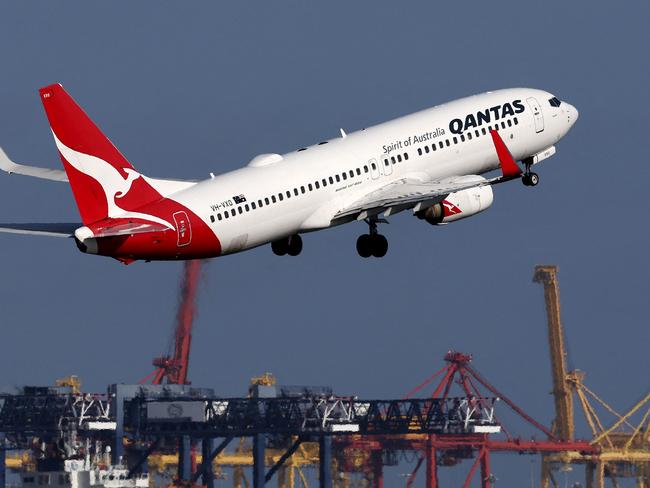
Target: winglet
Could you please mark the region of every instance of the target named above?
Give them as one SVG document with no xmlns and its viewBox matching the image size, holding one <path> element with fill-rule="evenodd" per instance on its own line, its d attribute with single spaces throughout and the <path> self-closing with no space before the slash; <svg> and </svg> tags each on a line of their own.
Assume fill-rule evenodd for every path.
<svg viewBox="0 0 650 488">
<path fill-rule="evenodd" d="M 502 172 L 503 178 L 511 178 L 519 176 L 522 172 L 516 163 L 509 150 L 496 130 L 490 130 L 493 141 L 499 160 Z"/>
</svg>

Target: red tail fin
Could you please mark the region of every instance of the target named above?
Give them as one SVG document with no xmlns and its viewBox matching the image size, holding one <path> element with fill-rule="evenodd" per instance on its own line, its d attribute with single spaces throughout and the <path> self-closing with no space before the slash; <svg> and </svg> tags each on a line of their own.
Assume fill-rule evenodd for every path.
<svg viewBox="0 0 650 488">
<path fill-rule="evenodd" d="M 114 217 L 161 198 L 160 194 L 149 185 L 68 94 L 60 84 L 53 84 L 39 90 L 46 113 L 83 222 L 87 224 L 109 217 Z"/>
</svg>

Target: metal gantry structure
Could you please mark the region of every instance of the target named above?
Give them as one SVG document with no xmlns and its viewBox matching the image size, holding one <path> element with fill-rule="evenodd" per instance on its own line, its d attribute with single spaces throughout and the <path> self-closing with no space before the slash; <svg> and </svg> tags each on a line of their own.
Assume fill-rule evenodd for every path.
<svg viewBox="0 0 650 488">
<path fill-rule="evenodd" d="M 212 462 L 236 437 L 250 437 L 253 441 L 253 486 L 257 488 L 264 486 L 304 442 L 317 442 L 319 447 L 319 486 L 328 488 L 332 486 L 332 439 L 338 447 L 349 444 L 346 438 L 363 438 L 379 436 L 430 435 L 434 434 L 459 436 L 479 435 L 500 430 L 494 414 L 495 398 L 479 397 L 460 397 L 390 400 L 362 400 L 355 397 L 331 397 L 258 398 L 206 398 L 199 401 L 181 398 L 159 399 L 135 398 L 127 403 L 126 429 L 134 439 L 151 446 L 141 461 L 166 441 L 180 439 L 179 445 L 188 446 L 199 439 L 202 445 L 202 462 L 195 472 L 191 473 L 187 461 L 182 458 L 183 452 L 179 453 L 178 479 L 194 482 L 201 478 L 204 485 L 211 487 L 213 482 Z M 265 469 L 265 451 L 267 439 L 279 436 L 294 439 L 287 450 L 267 472 Z M 221 440 L 215 448 L 215 439 Z"/>
<path fill-rule="evenodd" d="M 193 324 L 196 310 L 196 296 L 201 275 L 202 260 L 189 260 L 184 262 L 183 275 L 181 282 L 179 304 L 177 312 L 174 339 L 173 353 L 167 355 L 154 358 L 153 363 L 155 370 L 139 383 L 145 383 L 151 379 L 151 384 L 158 385 L 165 383 L 181 385 L 189 384 L 188 375 Z"/>
<path fill-rule="evenodd" d="M 577 463 L 586 465 L 586 488 L 604 488 L 607 478 L 615 488 L 620 487 L 618 478 L 635 478 L 637 488 L 650 488 L 650 392 L 645 393 L 640 401 L 624 414 L 619 413 L 584 384 L 585 373 L 578 370 L 568 371 L 566 365 L 566 351 L 563 325 L 561 319 L 558 267 L 554 265 L 540 265 L 535 268 L 533 281 L 543 284 L 546 308 L 555 408 L 554 434 L 565 440 L 573 439 L 575 429 L 574 394 L 577 398 L 593 437 L 589 444 L 598 449 L 596 453 L 581 452 L 544 455 L 542 463 L 541 486 L 547 488 L 552 484 L 555 488 L 559 486 L 553 474 L 557 467 Z M 598 414 L 599 409 L 612 417 L 612 427 L 606 427 Z"/>
<path fill-rule="evenodd" d="M 382 487 L 381 459 L 394 457 L 403 452 L 415 452 L 419 456 L 414 469 L 407 478 L 407 488 L 412 486 L 420 469 L 425 466 L 425 487 L 438 488 L 440 484 L 438 476 L 439 467 L 456 465 L 463 460 L 473 460 L 462 487 L 469 487 L 476 473 L 480 471 L 480 484 L 482 488 L 491 487 L 496 478 L 491 471 L 491 454 L 497 452 L 508 452 L 522 454 L 563 453 L 569 454 L 596 453 L 599 449 L 585 441 L 563 441 L 554 436 L 550 429 L 534 419 L 494 386 L 471 365 L 473 356 L 450 350 L 445 356 L 446 366 L 432 375 L 408 394 L 407 399 L 420 393 L 429 386 L 433 387 L 432 399 L 447 400 L 455 390 L 457 396 L 480 409 L 486 395 L 480 388 L 486 389 L 490 397 L 507 406 L 516 416 L 549 439 L 540 441 L 512 436 L 503 424 L 495 418 L 493 427 L 487 426 L 472 433 L 431 432 L 425 435 L 410 434 L 394 436 L 379 436 L 373 439 L 361 438 L 348 438 L 342 442 L 348 442 L 348 450 L 369 451 L 375 454 L 363 457 L 367 464 L 357 468 L 372 472 L 376 487 Z M 347 457 L 351 457 L 345 449 L 339 451 L 341 457 L 338 462 L 343 465 Z"/>
</svg>

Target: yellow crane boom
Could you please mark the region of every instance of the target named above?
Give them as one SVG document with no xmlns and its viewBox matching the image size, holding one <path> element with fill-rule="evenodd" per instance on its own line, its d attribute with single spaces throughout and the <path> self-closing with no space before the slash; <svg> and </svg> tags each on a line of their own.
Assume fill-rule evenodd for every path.
<svg viewBox="0 0 650 488">
<path fill-rule="evenodd" d="M 534 282 L 543 284 L 547 316 L 549 348 L 550 352 L 553 386 L 553 392 L 555 404 L 555 419 L 553 425 L 553 431 L 561 440 L 574 440 L 574 424 L 573 401 L 572 393 L 566 380 L 567 372 L 566 355 L 564 341 L 564 332 L 561 320 L 559 285 L 557 277 L 558 269 L 557 265 L 537 265 L 533 278 Z"/>
</svg>

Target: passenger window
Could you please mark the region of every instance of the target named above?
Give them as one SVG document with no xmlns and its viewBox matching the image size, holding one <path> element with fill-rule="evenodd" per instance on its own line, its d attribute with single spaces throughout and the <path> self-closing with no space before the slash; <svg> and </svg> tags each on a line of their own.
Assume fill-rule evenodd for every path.
<svg viewBox="0 0 650 488">
<path fill-rule="evenodd" d="M 470 132 L 468 132 L 467 135 L 468 140 L 472 140 L 472 133 Z"/>
<path fill-rule="evenodd" d="M 297 188 L 294 188 L 293 193 L 294 191 L 294 196 L 298 196 L 299 193 Z"/>
<path fill-rule="evenodd" d="M 506 125 L 506 124 L 503 120 L 501 123 L 501 128 L 504 129 L 505 129 Z"/>
<path fill-rule="evenodd" d="M 309 185 L 308 183 L 308 187 L 309 191 L 312 191 L 313 189 L 311 182 Z"/>
<path fill-rule="evenodd" d="M 514 124 L 517 125 L 518 125 L 518 120 L 516 116 L 514 119 Z"/>
<path fill-rule="evenodd" d="M 361 175 L 361 171 L 360 168 L 357 168 L 356 170 L 357 176 L 360 176 Z"/>
<path fill-rule="evenodd" d="M 397 155 L 397 160 L 398 162 L 402 162 L 402 160 L 401 155 Z"/>
<path fill-rule="evenodd" d="M 213 222 L 215 222 L 215 218 L 214 215 L 210 215 L 210 218 L 211 222 L 215 223 Z"/>
<path fill-rule="evenodd" d="M 478 138 L 480 135 L 480 133 L 478 129 L 476 129 L 475 132 L 475 136 Z"/>
<path fill-rule="evenodd" d="M 277 200 L 275 196 L 276 195 L 272 195 L 271 197 L 272 203 L 276 203 L 277 201 Z"/>
<path fill-rule="evenodd" d="M 334 180 L 333 182 L 333 177 L 330 176 L 328 179 L 329 179 L 329 183 L 332 184 L 333 184 Z"/>
<path fill-rule="evenodd" d="M 340 177 L 337 173 L 337 175 L 335 175 L 336 182 L 340 182 Z"/>
<path fill-rule="evenodd" d="M 315 188 L 318 189 L 320 188 L 320 185 L 318 181 L 316 181 L 315 184 Z"/>
<path fill-rule="evenodd" d="M 367 173 L 369 172 L 368 166 L 366 165 L 364 165 L 364 172 Z"/>
<path fill-rule="evenodd" d="M 458 142 L 458 138 L 454 136 L 453 139 L 454 144 L 457 144 Z"/>
<path fill-rule="evenodd" d="M 354 177 L 354 171 L 352 170 L 350 170 L 349 173 L 350 178 Z"/>
<path fill-rule="evenodd" d="M 434 151 L 438 150 L 437 149 L 437 147 L 435 143 L 434 143 L 431 145 L 431 149 Z"/>
<path fill-rule="evenodd" d="M 429 147 L 427 146 L 424 147 L 425 153 L 429 154 L 427 153 L 431 152 L 429 151 Z"/>
<path fill-rule="evenodd" d="M 391 158 L 391 163 L 394 164 L 395 164 L 396 160 L 395 161 L 395 157 L 391 157 L 390 160 Z"/>
<path fill-rule="evenodd" d="M 286 192 L 286 197 L 289 198 L 291 197 L 291 193 L 288 189 Z"/>
<path fill-rule="evenodd" d="M 306 187 L 302 186 L 300 188 L 302 194 L 306 193 L 305 192 L 305 188 Z"/>
<path fill-rule="evenodd" d="M 261 209 L 263 207 L 263 203 L 261 199 L 259 200 L 258 201 L 258 205 Z"/>
<path fill-rule="evenodd" d="M 224 213 L 224 216 L 227 220 L 229 217 L 229 215 L 227 211 Z"/>
<path fill-rule="evenodd" d="M 418 148 L 418 155 L 420 155 L 421 157 L 422 153 L 422 149 L 420 148 Z"/>
<path fill-rule="evenodd" d="M 439 144 L 439 148 L 442 149 L 443 149 L 443 141 L 440 141 Z"/>
<path fill-rule="evenodd" d="M 241 214 L 243 213 L 243 209 L 240 205 L 240 207 L 238 207 L 238 213 Z"/>
<path fill-rule="evenodd" d="M 278 195 L 279 200 L 282 201 L 283 201 L 283 195 L 284 194 L 280 193 Z"/>
<path fill-rule="evenodd" d="M 270 201 L 269 203 L 269 198 L 267 197 L 263 200 L 265 200 L 265 204 L 268 205 L 269 205 Z"/>
<path fill-rule="evenodd" d="M 245 208 L 246 212 L 250 211 L 250 208 L 248 204 L 245 204 Z"/>
<path fill-rule="evenodd" d="M 342 176 L 343 180 L 347 180 L 347 176 L 346 173 L 342 173 Z"/>
<path fill-rule="evenodd" d="M 482 134 L 485 135 L 486 135 L 486 128 L 484 127 L 480 130 L 482 130 Z"/>
<path fill-rule="evenodd" d="M 510 119 L 507 120 L 508 127 L 511 127 L 512 125 L 512 120 Z"/>
<path fill-rule="evenodd" d="M 404 159 L 405 161 L 408 160 L 409 156 L 408 157 L 408 153 L 404 153 Z"/>
<path fill-rule="evenodd" d="M 389 162 L 389 161 L 388 159 L 384 159 L 385 166 L 388 166 Z"/>
<path fill-rule="evenodd" d="M 217 218 L 220 222 L 221 221 L 223 217 L 222 218 L 222 214 L 217 214 Z"/>
<path fill-rule="evenodd" d="M 233 209 L 231 211 L 231 217 L 234 217 L 236 215 L 236 211 L 237 210 Z"/>
<path fill-rule="evenodd" d="M 256 204 L 255 202 L 251 202 L 251 206 L 254 211 L 256 208 Z"/>
<path fill-rule="evenodd" d="M 324 177 L 322 180 L 322 186 L 325 187 L 327 186 L 327 181 Z"/>
<path fill-rule="evenodd" d="M 373 162 L 372 165 L 371 164 L 373 170 L 376 170 L 377 168 L 376 164 Z"/>
<path fill-rule="evenodd" d="M 449 147 L 451 145 L 449 139 L 447 139 L 446 141 L 445 139 L 446 146 Z"/>
</svg>

